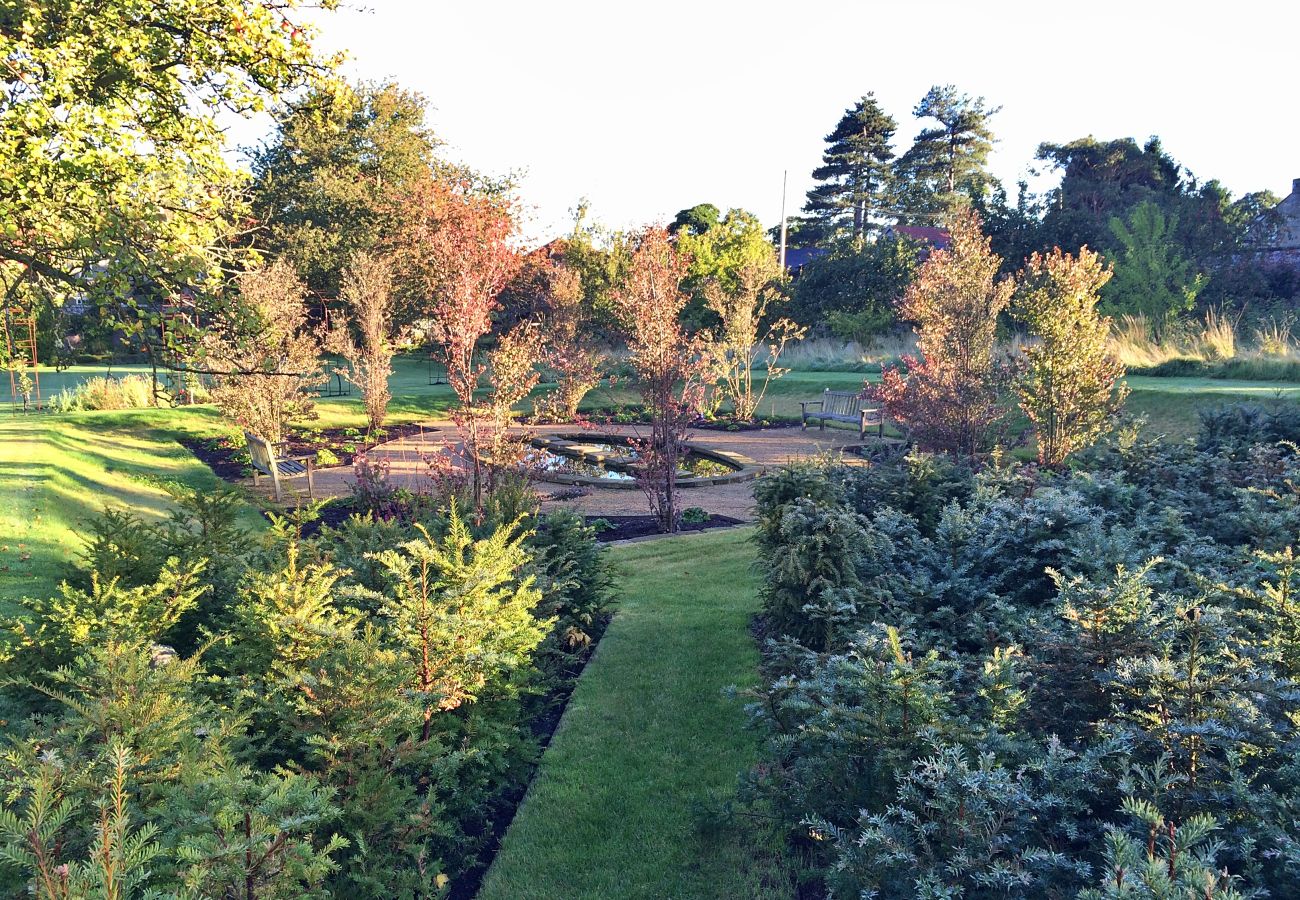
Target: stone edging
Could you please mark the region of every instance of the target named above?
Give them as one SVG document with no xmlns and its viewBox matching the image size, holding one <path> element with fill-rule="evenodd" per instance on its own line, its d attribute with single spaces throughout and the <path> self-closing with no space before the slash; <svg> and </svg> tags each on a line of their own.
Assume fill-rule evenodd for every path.
<svg viewBox="0 0 1300 900">
<path fill-rule="evenodd" d="M 741 483 L 754 480 L 763 469 L 757 462 L 741 454 L 707 447 L 688 442 L 685 448 L 699 456 L 739 468 L 725 475 L 683 478 L 677 479 L 676 486 L 680 488 L 691 488 Z M 534 437 L 529 441 L 535 446 L 555 452 L 568 451 L 564 455 L 576 456 L 579 460 L 599 465 L 609 454 L 577 450 L 575 446 L 597 442 L 626 444 L 631 441 L 626 435 L 612 434 L 560 434 Z M 616 489 L 640 489 L 635 480 L 612 480 L 594 476 L 542 473 L 535 476 L 540 480 L 552 483 Z"/>
</svg>

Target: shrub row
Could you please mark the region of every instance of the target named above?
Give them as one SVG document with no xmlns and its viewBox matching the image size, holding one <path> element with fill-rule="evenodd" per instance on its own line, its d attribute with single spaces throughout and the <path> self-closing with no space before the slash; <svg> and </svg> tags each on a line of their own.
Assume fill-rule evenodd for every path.
<svg viewBox="0 0 1300 900">
<path fill-rule="evenodd" d="M 278 520 L 265 536 L 250 535 L 235 525 L 235 493 L 181 494 L 171 520 L 154 526 L 125 513 L 107 513 L 89 527 L 85 556 L 56 597 L 29 600 L 4 626 L 0 773 L 0 894 L 72 897 L 167 895 L 262 898 L 463 896 L 532 772 L 539 740 L 604 625 L 610 600 L 608 568 L 589 528 L 573 515 L 468 524 L 454 510 L 422 508 L 415 514 L 354 516 L 338 528 L 302 537 L 313 511 Z"/>
<path fill-rule="evenodd" d="M 1128 433 L 1082 457 L 1071 472 L 1051 473 L 1031 466 L 991 464 L 979 472 L 922 454 L 882 456 L 867 467 L 801 463 L 758 482 L 759 539 L 765 570 L 765 678 L 747 708 L 767 742 L 763 760 L 745 780 L 748 798 L 771 815 L 807 864 L 804 877 L 834 897 L 930 898 L 1300 896 L 1300 735 L 1300 569 L 1293 551 L 1300 534 L 1300 455 L 1275 439 L 1291 425 L 1249 406 L 1207 413 L 1199 445 L 1152 443 Z"/>
</svg>

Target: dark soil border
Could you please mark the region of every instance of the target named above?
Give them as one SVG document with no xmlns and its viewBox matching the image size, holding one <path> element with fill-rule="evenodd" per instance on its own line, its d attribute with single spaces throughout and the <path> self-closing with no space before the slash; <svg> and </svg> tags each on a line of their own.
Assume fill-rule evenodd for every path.
<svg viewBox="0 0 1300 900">
<path fill-rule="evenodd" d="M 667 536 L 660 532 L 655 517 L 648 515 L 610 515 L 606 516 L 585 516 L 588 525 L 598 524 L 597 541 L 607 543 L 642 538 Z M 743 520 L 723 515 L 711 514 L 708 519 L 702 522 L 681 522 L 679 533 L 692 533 L 718 528 L 726 528 L 746 524 Z M 602 528 L 606 524 L 613 527 Z"/>
<path fill-rule="evenodd" d="M 471 900 L 477 895 L 483 880 L 499 852 L 505 837 L 540 769 L 543 755 L 549 747 L 579 682 L 592 659 L 614 616 L 613 610 L 604 616 L 576 671 L 562 684 L 541 698 L 540 713 L 526 724 L 537 743 L 537 753 L 528 777 L 500 796 L 498 808 L 491 817 L 489 834 L 478 864 L 472 868 L 452 878 L 448 900 Z"/>
</svg>

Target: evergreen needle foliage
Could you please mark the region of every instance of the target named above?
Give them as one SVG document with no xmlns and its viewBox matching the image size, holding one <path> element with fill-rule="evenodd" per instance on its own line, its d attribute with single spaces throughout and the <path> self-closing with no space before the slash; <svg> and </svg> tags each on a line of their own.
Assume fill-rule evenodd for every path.
<svg viewBox="0 0 1300 900">
<path fill-rule="evenodd" d="M 1300 521 L 1299 461 L 1294 444 L 1255 441 L 1268 421 L 1257 409 L 1231 409 L 1207 416 L 1200 446 L 1146 442 L 1124 433 L 1107 446 L 1076 454 L 1069 473 L 1028 465 L 993 465 L 977 471 L 920 454 L 878 457 L 870 467 L 804 463 L 764 477 L 756 487 L 767 633 L 764 686 L 750 694 L 750 715 L 767 740 L 763 758 L 745 781 L 756 815 L 772 815 L 777 830 L 808 865 L 804 878 L 837 898 L 1236 898 L 1293 895 L 1300 891 L 1300 767 L 1297 592 L 1300 578 L 1294 543 Z M 1100 270 L 1093 259 L 1055 255 L 1032 267 L 1033 301 L 1054 309 L 1064 295 L 1090 311 Z"/>
</svg>

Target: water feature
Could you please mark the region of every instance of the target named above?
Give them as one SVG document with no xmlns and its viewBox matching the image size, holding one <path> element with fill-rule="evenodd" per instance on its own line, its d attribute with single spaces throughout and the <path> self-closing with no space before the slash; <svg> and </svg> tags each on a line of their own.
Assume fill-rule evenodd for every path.
<svg viewBox="0 0 1300 900">
<path fill-rule="evenodd" d="M 627 444 L 602 441 L 537 439 L 525 456 L 525 465 L 544 478 L 550 476 L 590 478 L 612 483 L 628 483 L 635 480 L 634 470 L 639 457 L 637 450 Z M 687 482 L 693 479 L 704 479 L 732 475 L 740 469 L 740 465 L 727 462 L 689 447 L 678 462 L 678 478 Z"/>
</svg>

